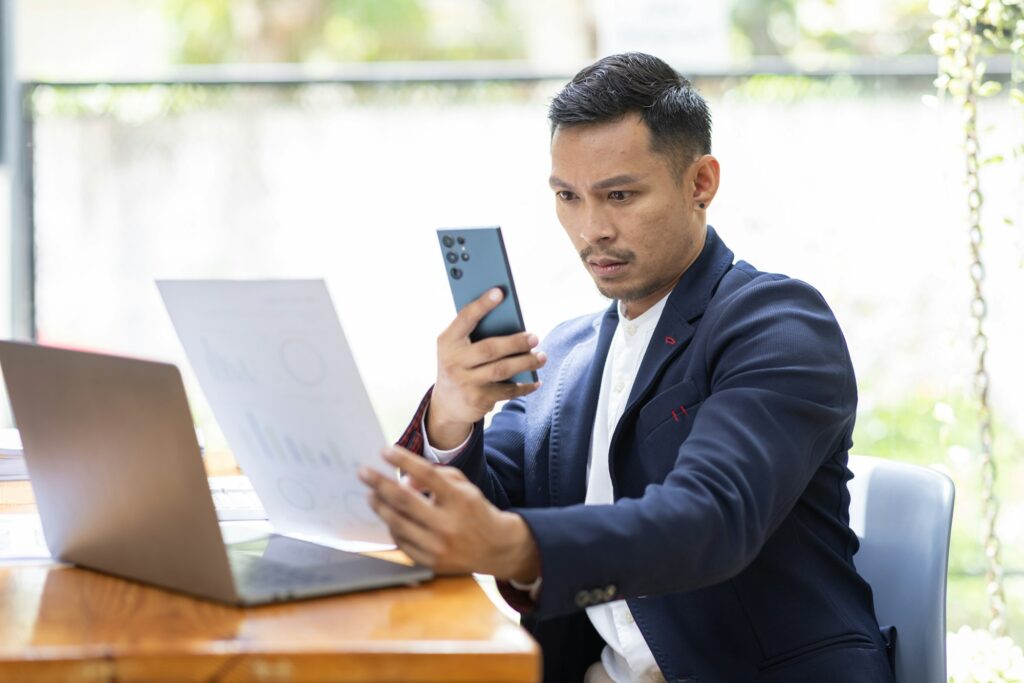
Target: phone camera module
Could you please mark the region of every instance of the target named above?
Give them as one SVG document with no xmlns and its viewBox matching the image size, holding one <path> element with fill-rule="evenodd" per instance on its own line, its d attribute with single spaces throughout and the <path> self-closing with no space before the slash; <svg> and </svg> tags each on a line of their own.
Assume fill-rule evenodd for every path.
<svg viewBox="0 0 1024 683">
<path fill-rule="evenodd" d="M 463 271 L 456 267 L 454 267 L 450 269 L 451 276 L 455 279 L 459 279 L 463 276 Z"/>
<path fill-rule="evenodd" d="M 460 255 L 463 261 L 467 261 L 470 259 L 470 255 L 468 252 L 464 252 Z"/>
<path fill-rule="evenodd" d="M 465 238 L 461 236 L 457 237 L 457 243 L 460 245 L 464 245 L 465 243 Z"/>
<path fill-rule="evenodd" d="M 458 256 L 454 251 L 449 251 L 446 253 L 446 257 L 449 263 L 456 263 L 458 260 Z"/>
<path fill-rule="evenodd" d="M 454 241 L 452 237 L 448 235 L 442 237 L 442 241 L 445 247 L 451 247 L 454 245 Z"/>
</svg>

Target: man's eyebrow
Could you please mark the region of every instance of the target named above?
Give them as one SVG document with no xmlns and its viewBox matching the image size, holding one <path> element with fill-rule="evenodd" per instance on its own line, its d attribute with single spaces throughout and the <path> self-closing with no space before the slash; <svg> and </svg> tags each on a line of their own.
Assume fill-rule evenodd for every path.
<svg viewBox="0 0 1024 683">
<path fill-rule="evenodd" d="M 594 184 L 591 189 L 596 190 L 601 190 L 613 187 L 632 184 L 641 181 L 645 176 L 629 174 L 622 174 L 604 179 Z M 555 176 L 549 177 L 549 185 L 553 188 L 559 188 L 571 190 L 574 189 L 571 184 Z"/>
<path fill-rule="evenodd" d="M 595 190 L 601 190 L 623 185 L 632 184 L 642 180 L 642 176 L 638 176 L 629 174 L 620 174 L 597 182 L 591 188 Z"/>
</svg>

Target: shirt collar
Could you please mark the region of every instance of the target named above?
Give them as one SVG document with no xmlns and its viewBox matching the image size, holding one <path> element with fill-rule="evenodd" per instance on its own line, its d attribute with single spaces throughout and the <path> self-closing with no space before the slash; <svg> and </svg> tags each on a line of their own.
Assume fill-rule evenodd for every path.
<svg viewBox="0 0 1024 683">
<path fill-rule="evenodd" d="M 624 314 L 622 301 L 618 301 L 618 312 L 621 326 L 626 327 L 631 326 L 635 332 L 644 333 L 653 330 L 659 320 L 671 293 L 668 293 L 642 314 L 632 319 L 627 319 Z"/>
</svg>

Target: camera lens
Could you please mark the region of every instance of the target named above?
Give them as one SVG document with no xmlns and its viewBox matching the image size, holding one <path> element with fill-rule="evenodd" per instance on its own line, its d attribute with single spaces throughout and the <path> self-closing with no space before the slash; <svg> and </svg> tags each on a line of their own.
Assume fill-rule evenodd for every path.
<svg viewBox="0 0 1024 683">
<path fill-rule="evenodd" d="M 467 261 L 471 258 L 468 252 L 464 252 L 460 255 L 463 261 Z"/>
<path fill-rule="evenodd" d="M 455 279 L 459 279 L 462 277 L 463 271 L 456 267 L 450 269 L 451 276 Z"/>
<path fill-rule="evenodd" d="M 446 256 L 447 260 L 451 263 L 456 263 L 458 260 L 458 255 L 452 251 L 447 251 Z"/>
<path fill-rule="evenodd" d="M 445 247 L 452 247 L 454 243 L 454 239 L 450 236 L 446 235 L 441 239 Z"/>
<path fill-rule="evenodd" d="M 462 245 L 465 244 L 465 238 L 460 236 L 457 239 L 458 244 Z"/>
</svg>

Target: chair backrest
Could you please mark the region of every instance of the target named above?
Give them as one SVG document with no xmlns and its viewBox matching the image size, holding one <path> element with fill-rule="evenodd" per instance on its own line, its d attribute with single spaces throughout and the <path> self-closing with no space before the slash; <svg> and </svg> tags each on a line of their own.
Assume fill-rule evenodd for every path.
<svg viewBox="0 0 1024 683">
<path fill-rule="evenodd" d="M 896 683 L 942 683 L 946 682 L 945 621 L 947 563 L 954 498 L 954 485 L 948 477 L 934 470 L 915 465 L 865 456 L 850 456 L 849 467 L 855 477 L 849 482 L 851 527 L 860 539 L 860 549 L 853 559 L 857 570 L 872 588 L 876 613 L 880 626 L 895 625 L 897 629 Z"/>
</svg>

